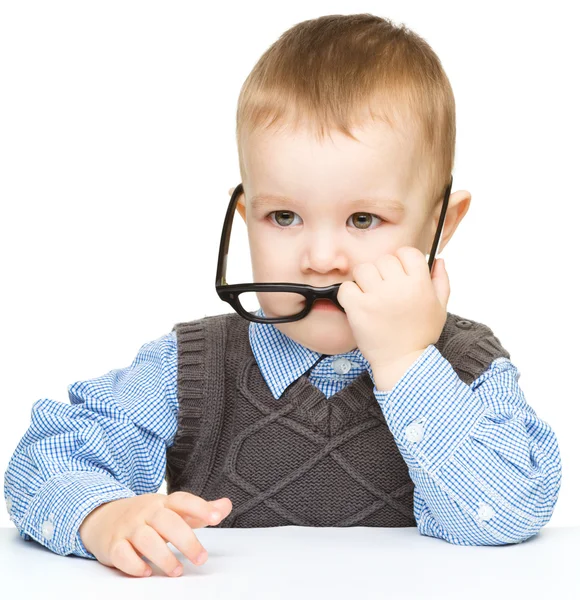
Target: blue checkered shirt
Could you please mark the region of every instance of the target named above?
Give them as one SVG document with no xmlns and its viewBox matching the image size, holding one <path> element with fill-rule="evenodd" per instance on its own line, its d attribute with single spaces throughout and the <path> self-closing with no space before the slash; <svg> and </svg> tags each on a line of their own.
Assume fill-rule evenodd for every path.
<svg viewBox="0 0 580 600">
<path fill-rule="evenodd" d="M 538 532 L 551 518 L 561 484 L 561 459 L 555 433 L 527 403 L 518 384 L 519 372 L 509 359 L 499 357 L 470 386 L 464 383 L 434 345 L 430 345 L 388 392 L 372 389 L 414 482 L 414 513 L 419 533 L 462 545 L 497 545 L 521 542 Z M 172 445 L 177 428 L 177 345 L 174 331 L 143 345 L 129 367 L 113 370 L 95 379 L 78 381 L 68 386 L 69 404 L 43 398 L 32 404 L 31 423 L 9 461 L 4 480 L 4 495 L 11 520 L 25 540 L 34 539 L 59 555 L 73 554 L 95 559 L 82 543 L 78 530 L 86 514 L 105 502 L 158 491 L 164 480 L 167 448 Z M 270 324 L 249 323 L 249 341 L 257 364 L 274 397 L 279 398 L 286 388 L 312 366 L 322 355 L 299 344 Z M 324 357 L 308 377 L 329 398 L 367 369 L 375 385 L 369 363 L 357 348 L 344 354 Z"/>
</svg>

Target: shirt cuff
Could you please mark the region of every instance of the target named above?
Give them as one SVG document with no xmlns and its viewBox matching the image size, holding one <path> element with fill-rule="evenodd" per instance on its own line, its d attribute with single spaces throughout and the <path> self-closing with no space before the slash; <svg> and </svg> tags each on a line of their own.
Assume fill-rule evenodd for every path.
<svg viewBox="0 0 580 600">
<path fill-rule="evenodd" d="M 444 358 L 436 347 L 431 343 L 407 370 L 390 391 L 379 391 L 375 385 L 373 391 L 396 443 L 409 468 L 424 469 L 433 473 L 444 464 L 459 445 L 463 442 L 485 413 L 487 408 L 483 401 L 459 377 L 448 360 Z"/>
<path fill-rule="evenodd" d="M 20 530 L 21 536 L 27 535 L 57 554 L 64 555 L 73 554 L 86 558 L 97 559 L 94 555 L 87 550 L 80 537 L 79 529 L 85 517 L 93 510 L 106 502 L 128 497 L 136 496 L 135 492 L 104 473 L 92 471 L 73 471 L 54 476 L 41 487 L 30 501 L 26 511 L 17 526 Z"/>
</svg>

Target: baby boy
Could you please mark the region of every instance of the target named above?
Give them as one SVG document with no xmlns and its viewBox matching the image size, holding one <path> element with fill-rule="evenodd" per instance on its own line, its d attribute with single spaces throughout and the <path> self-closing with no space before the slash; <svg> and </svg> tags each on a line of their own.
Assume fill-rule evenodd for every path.
<svg viewBox="0 0 580 600">
<path fill-rule="evenodd" d="M 193 530 L 202 527 L 336 526 L 417 527 L 419 533 L 462 545 L 496 545 L 522 542 L 539 531 L 551 517 L 560 488 L 561 462 L 555 434 L 527 403 L 518 384 L 519 372 L 489 326 L 447 312 L 451 284 L 442 259 L 427 263 L 454 165 L 455 107 L 451 86 L 436 55 L 424 40 L 411 31 L 371 14 L 326 16 L 294 25 L 263 54 L 243 85 L 238 104 L 237 139 L 243 189 L 236 207 L 247 227 L 254 282 L 295 282 L 318 287 L 341 283 L 337 298 L 344 311 L 330 301 L 317 301 L 303 318 L 289 322 L 255 322 L 232 312 L 176 324 L 170 333 L 143 345 L 131 366 L 68 386 L 70 405 L 43 399 L 33 404 L 31 425 L 16 448 L 5 475 L 5 496 L 10 516 L 24 539 L 34 539 L 57 553 L 82 555 L 136 576 L 152 574 L 147 559 L 168 575 L 179 576 L 183 567 L 167 546 L 169 541 L 194 563 L 202 564 L 208 557 Z M 449 194 L 439 250 L 446 246 L 469 208 L 471 193 L 460 189 Z M 256 316 L 267 318 L 293 311 L 289 297 L 262 296 Z M 166 477 L 168 495 L 157 492 Z"/>
</svg>

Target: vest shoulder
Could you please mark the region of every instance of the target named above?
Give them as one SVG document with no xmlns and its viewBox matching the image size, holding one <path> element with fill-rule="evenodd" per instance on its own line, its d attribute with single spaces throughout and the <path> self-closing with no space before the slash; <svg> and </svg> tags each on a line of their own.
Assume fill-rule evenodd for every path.
<svg viewBox="0 0 580 600">
<path fill-rule="evenodd" d="M 447 319 L 439 339 L 435 345 L 442 355 L 451 363 L 461 379 L 466 383 L 471 383 L 487 369 L 495 359 L 502 357 L 510 359 L 510 355 L 490 327 L 483 323 L 448 312 Z"/>
<path fill-rule="evenodd" d="M 184 333 L 202 327 L 227 325 L 230 326 L 234 323 L 238 323 L 239 321 L 246 322 L 237 313 L 233 312 L 234 313 L 227 313 L 216 315 L 209 315 L 188 321 L 180 322 L 176 323 L 171 330 L 179 333 Z"/>
</svg>

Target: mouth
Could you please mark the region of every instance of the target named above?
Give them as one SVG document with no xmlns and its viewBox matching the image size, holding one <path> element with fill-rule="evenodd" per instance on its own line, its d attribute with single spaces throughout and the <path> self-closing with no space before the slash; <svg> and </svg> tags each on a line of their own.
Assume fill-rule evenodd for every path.
<svg viewBox="0 0 580 600">
<path fill-rule="evenodd" d="M 312 310 L 327 310 L 332 311 L 332 310 L 341 312 L 340 310 L 332 301 L 325 299 L 320 299 L 315 301 L 312 307 Z"/>
</svg>

